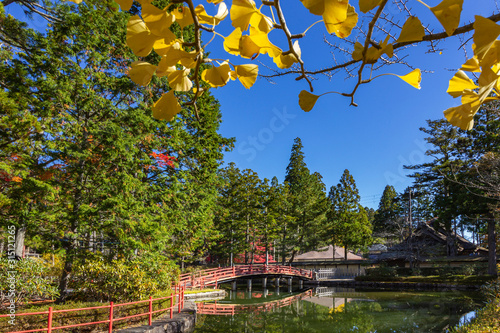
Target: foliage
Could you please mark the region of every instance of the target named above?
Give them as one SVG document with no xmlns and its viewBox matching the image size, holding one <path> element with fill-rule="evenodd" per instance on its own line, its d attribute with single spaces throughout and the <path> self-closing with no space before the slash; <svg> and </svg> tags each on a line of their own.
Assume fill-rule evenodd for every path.
<svg viewBox="0 0 500 333">
<path fill-rule="evenodd" d="M 56 285 L 49 275 L 49 266 L 43 260 L 37 259 L 9 260 L 5 258 L 0 258 L 0 304 L 2 308 L 9 305 L 12 300 L 17 304 L 34 300 L 39 300 L 52 299 L 58 296 Z"/>
<path fill-rule="evenodd" d="M 230 80 L 239 80 L 247 89 L 253 85 L 258 75 L 258 66 L 253 64 L 234 65 L 232 61 L 209 59 L 202 57 L 207 53 L 202 42 L 202 31 L 222 36 L 214 28 L 230 14 L 231 24 L 236 29 L 225 38 L 222 47 L 228 54 L 254 60 L 259 54 L 268 54 L 279 69 L 286 70 L 267 77 L 298 74 L 298 80 L 306 80 L 310 91 L 302 90 L 299 95 L 299 104 L 303 110 L 310 111 L 319 97 L 332 92 L 328 92 L 318 95 L 313 94 L 312 76 L 327 72 L 331 75 L 338 69 L 346 69 L 350 75 L 355 77 L 356 84 L 351 92 L 334 92 L 351 99 L 351 105 L 355 105 L 354 96 L 359 87 L 383 75 L 394 75 L 416 88 L 420 89 L 421 71 L 417 68 L 405 75 L 386 73 L 373 77 L 371 71 L 389 63 L 406 63 L 395 54 L 401 48 L 426 41 L 434 41 L 474 30 L 474 57 L 468 60 L 450 81 L 448 93 L 454 97 L 462 97 L 462 105 L 445 110 L 445 116 L 451 123 L 464 129 L 472 128 L 472 119 L 481 104 L 497 98 L 490 96 L 498 79 L 495 69 L 500 60 L 496 54 L 497 38 L 500 34 L 500 28 L 494 21 L 499 19 L 495 14 L 488 18 L 476 16 L 474 24 L 459 27 L 463 0 L 444 0 L 434 8 L 420 1 L 428 10 L 428 16 L 435 16 L 445 31 L 441 33 L 433 33 L 427 26 L 427 18 L 424 14 L 419 17 L 406 4 L 400 16 L 395 17 L 387 13 L 389 1 L 385 0 L 378 1 L 360 0 L 357 8 L 346 2 L 302 1 L 304 16 L 307 12 L 322 18 L 301 33 L 292 33 L 293 26 L 287 23 L 280 1 L 263 1 L 260 7 L 252 0 L 233 1 L 230 9 L 220 0 L 207 2 L 218 4 L 217 14 L 213 16 L 208 15 L 203 5 L 195 6 L 192 0 L 181 1 L 186 5 L 168 7 L 156 7 L 147 0 L 141 0 L 141 15 L 131 15 L 127 28 L 127 42 L 137 56 L 146 57 L 153 51 L 164 58 L 151 64 L 147 61 L 138 61 L 132 64 L 130 75 L 135 83 L 147 85 L 155 74 L 160 77 L 167 76 L 172 90 L 162 96 L 154 105 L 154 115 L 160 119 L 170 120 L 182 109 L 174 96 L 174 91 L 194 91 L 192 103 L 208 88 L 225 86 Z M 299 41 L 305 37 L 310 27 L 319 22 L 323 22 L 327 32 L 344 41 L 347 47 L 337 46 L 337 53 L 347 53 L 346 60 L 329 68 L 313 71 L 306 70 Z M 188 39 L 179 39 L 170 31 L 171 26 L 183 29 L 193 26 L 194 34 Z M 277 34 L 268 35 L 273 30 L 280 30 L 286 39 L 286 47 L 284 51 L 269 40 Z M 474 84 L 463 71 L 481 72 L 478 85 Z M 129 11 L 133 3 L 129 1 L 116 1 L 124 11 Z M 210 63 L 215 67 L 202 69 L 203 63 Z M 264 14 L 264 10 L 270 10 L 270 17 Z M 69 0 L 80 4 L 83 0 Z M 381 40 L 375 40 L 375 36 L 381 36 Z M 406 21 L 403 25 L 396 23 Z M 363 13 L 358 15 L 357 9 Z"/>
<path fill-rule="evenodd" d="M 169 291 L 172 284 L 176 279 L 179 273 L 177 267 L 170 261 L 163 257 L 159 256 L 151 257 L 145 256 L 131 260 L 119 259 L 107 262 L 97 257 L 93 258 L 88 258 L 80 264 L 76 264 L 70 287 L 75 290 L 69 297 L 80 300 L 107 301 L 128 301 L 145 299 L 150 296 L 162 295 Z"/>
<path fill-rule="evenodd" d="M 330 206 L 327 216 L 328 222 L 326 229 L 334 244 L 338 244 L 344 247 L 347 261 L 347 247 L 354 249 L 365 247 L 371 244 L 372 227 L 368 220 L 366 212 L 359 202 L 360 198 L 354 179 L 346 168 L 337 186 L 331 186 L 328 198 Z"/>
</svg>

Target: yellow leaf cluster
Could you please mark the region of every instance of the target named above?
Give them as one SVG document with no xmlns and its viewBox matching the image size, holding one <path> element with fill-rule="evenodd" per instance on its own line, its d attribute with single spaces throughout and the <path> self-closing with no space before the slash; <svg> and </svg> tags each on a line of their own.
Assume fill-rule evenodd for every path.
<svg viewBox="0 0 500 333">
<path fill-rule="evenodd" d="M 354 50 L 352 54 L 353 59 L 357 61 L 362 59 L 364 60 L 365 63 L 372 64 L 376 62 L 384 53 L 389 57 L 393 57 L 393 45 L 389 43 L 389 34 L 383 42 L 379 43 L 378 47 L 372 46 L 367 49 L 364 59 L 363 59 L 363 55 L 364 47 L 361 43 L 357 42 L 355 44 Z"/>
<path fill-rule="evenodd" d="M 499 95 L 500 87 L 500 76 L 498 73 L 500 69 L 500 40 L 497 39 L 500 34 L 500 26 L 490 20 L 480 16 L 476 16 L 474 24 L 475 31 L 473 36 L 474 44 L 473 46 L 474 56 L 466 61 L 459 71 L 450 80 L 447 92 L 454 98 L 461 97 L 461 105 L 444 110 L 444 115 L 450 123 L 465 130 L 469 130 L 473 127 L 474 121 L 473 117 L 477 112 L 482 104 L 494 100 L 500 99 Z M 477 80 L 477 84 L 468 76 L 466 72 L 475 72 L 480 74 Z"/>
<path fill-rule="evenodd" d="M 358 20 L 358 16 L 353 6 L 349 5 L 348 0 L 301 0 L 302 4 L 308 9 L 310 13 L 323 17 L 323 21 L 329 34 L 335 34 L 341 38 L 345 38 L 349 36 L 352 30 L 356 25 Z"/>
</svg>

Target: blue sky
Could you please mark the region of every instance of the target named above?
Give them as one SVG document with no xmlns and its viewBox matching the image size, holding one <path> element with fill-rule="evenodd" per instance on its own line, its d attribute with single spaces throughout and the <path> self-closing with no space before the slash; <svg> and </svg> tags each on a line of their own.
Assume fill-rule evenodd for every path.
<svg viewBox="0 0 500 333">
<path fill-rule="evenodd" d="M 407 61 L 414 66 L 433 73 L 423 73 L 420 91 L 393 76 L 385 76 L 359 88 L 356 97 L 357 107 L 349 106 L 350 99 L 333 94 L 321 97 L 312 111 L 305 113 L 298 106 L 298 92 L 309 87 L 304 80 L 297 82 L 294 75 L 276 79 L 274 84 L 260 78 L 251 89 L 247 90 L 238 82 L 231 82 L 225 87 L 211 90 L 220 103 L 223 117 L 221 132 L 225 136 L 237 138 L 235 149 L 225 156 L 225 163 L 234 162 L 241 169 L 253 169 L 262 178 L 270 179 L 274 176 L 283 181 L 294 138 L 298 137 L 302 139 L 307 164 L 310 170 L 320 172 L 327 189 L 338 183 L 344 169 L 348 169 L 354 177 L 361 195 L 363 205 L 376 208 L 383 190 L 387 184 L 393 185 L 399 193 L 412 183 L 402 165 L 420 163 L 429 158 L 424 155 L 426 149 L 424 137 L 418 128 L 426 125 L 425 119 L 442 119 L 444 110 L 460 103 L 446 94 L 449 79 L 467 58 L 459 48 L 463 41 L 455 37 L 438 45 L 442 53 L 427 53 L 428 44 L 409 48 Z M 328 33 L 322 23 L 311 28 L 304 39 L 299 40 L 307 70 L 332 66 L 331 48 L 322 41 Z M 293 33 L 300 33 L 319 18 L 308 13 L 299 0 L 282 1 L 287 21 Z M 340 72 L 332 78 L 320 77 L 313 83 L 317 94 L 330 91 L 350 92 L 356 82 L 352 79 L 346 80 L 344 73 Z M 474 15 L 490 16 L 496 8 L 495 0 L 464 0 L 461 25 L 471 22 Z M 424 24 L 438 33 L 443 29 L 426 8 L 414 0 L 410 0 L 410 4 Z M 219 51 L 222 46 L 222 38 L 216 37 L 208 48 L 211 58 L 229 59 L 236 64 L 250 63 L 249 60 L 233 57 Z M 403 75 L 412 70 L 404 66 L 397 65 L 383 68 L 379 73 L 393 73 Z M 270 36 L 273 43 L 285 49 L 284 40 L 280 31 L 273 31 Z M 228 19 L 215 29 L 226 37 L 233 30 Z M 45 28 L 46 22 L 35 14 L 30 25 L 41 30 Z M 18 18 L 19 8 L 15 3 L 5 9 Z M 265 54 L 256 59 L 269 66 L 274 65 Z M 205 4 L 208 14 L 215 14 L 215 7 L 203 1 L 194 1 Z M 427 5 L 436 6 L 441 0 L 427 0 Z M 260 73 L 271 73 L 264 66 L 260 66 Z M 393 5 L 389 9 L 394 15 L 399 12 Z M 375 40 L 384 39 L 384 35 L 374 35 Z M 337 59 L 341 61 L 349 57 L 341 54 Z M 205 43 L 212 36 L 205 35 Z M 335 38 L 330 36 L 329 40 L 335 43 Z M 351 1 L 356 8 L 358 1 Z M 473 53 L 468 45 L 469 56 Z M 473 36 L 465 35 L 465 40 Z"/>
<path fill-rule="evenodd" d="M 294 138 L 298 137 L 302 139 L 307 164 L 310 170 L 321 172 L 327 189 L 338 183 L 344 169 L 349 169 L 357 184 L 363 205 L 376 208 L 384 188 L 388 184 L 393 185 L 399 193 L 412 183 L 402 165 L 420 163 L 429 158 L 424 155 L 426 148 L 424 136 L 418 129 L 426 125 L 426 119 L 438 119 L 443 117 L 443 111 L 460 103 L 446 93 L 449 80 L 466 59 L 466 55 L 459 48 L 463 41 L 455 38 L 439 44 L 442 53 L 427 53 L 427 45 L 410 48 L 408 62 L 417 67 L 434 73 L 423 73 L 420 91 L 393 76 L 384 76 L 360 88 L 356 96 L 357 107 L 349 106 L 350 99 L 334 94 L 321 97 L 312 111 L 306 113 L 299 108 L 297 95 L 303 89 L 307 89 L 307 83 L 303 80 L 298 83 L 293 75 L 276 79 L 274 84 L 260 78 L 251 89 L 247 90 L 238 82 L 231 82 L 228 86 L 211 91 L 221 103 L 223 117 L 222 134 L 237 138 L 235 149 L 225 157 L 225 162 L 235 162 L 240 169 L 248 168 L 257 172 L 262 179 L 276 176 L 283 182 Z M 316 24 L 300 42 L 307 70 L 331 66 L 330 48 L 322 41 L 327 32 L 322 24 Z M 296 29 L 292 28 L 292 33 L 299 33 L 316 19 L 305 10 L 298 0 L 286 5 L 287 22 L 293 27 L 295 21 L 300 26 Z M 321 77 L 313 83 L 317 93 L 332 91 L 350 92 L 356 83 L 353 79 L 345 80 L 345 74 L 341 72 L 330 80 Z M 490 16 L 496 8 L 494 0 L 465 0 L 461 23 L 470 23 L 474 15 Z M 443 31 L 438 22 L 427 9 L 415 1 L 414 7 L 424 23 L 437 32 Z M 412 70 L 404 66 L 397 65 L 383 68 L 380 73 L 393 73 L 404 75 Z M 216 48 L 222 44 L 222 38 L 214 39 L 211 57 L 218 55 Z M 229 26 L 221 26 L 218 31 L 227 36 L 233 29 Z M 247 59 L 229 58 L 237 64 L 249 63 Z M 257 59 L 269 64 L 267 55 L 261 55 Z M 428 5 L 435 6 L 440 1 L 427 1 Z M 261 66 L 260 73 L 270 72 Z M 473 54 L 468 44 L 469 57 Z M 381 40 L 386 36 L 373 36 Z"/>
</svg>

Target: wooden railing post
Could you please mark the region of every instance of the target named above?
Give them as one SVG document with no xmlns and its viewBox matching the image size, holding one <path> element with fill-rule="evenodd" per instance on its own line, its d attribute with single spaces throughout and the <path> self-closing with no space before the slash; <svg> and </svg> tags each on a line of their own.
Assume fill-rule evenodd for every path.
<svg viewBox="0 0 500 333">
<path fill-rule="evenodd" d="M 149 299 L 149 318 L 148 322 L 151 327 L 152 324 L 152 315 L 153 307 L 152 296 L 150 296 Z"/>
<path fill-rule="evenodd" d="M 174 318 L 173 317 L 173 315 L 174 301 L 175 293 L 170 296 L 170 319 Z"/>
<path fill-rule="evenodd" d="M 109 326 L 108 333 L 112 333 L 113 325 L 113 303 L 111 300 L 110 304 L 109 321 Z"/>
<path fill-rule="evenodd" d="M 53 308 L 51 307 L 49 307 L 48 311 L 47 332 L 50 333 L 51 333 L 52 329 L 53 310 Z"/>
<path fill-rule="evenodd" d="M 182 291 L 182 310 L 184 307 L 184 294 L 185 288 L 183 288 Z"/>
<path fill-rule="evenodd" d="M 181 311 L 182 301 L 181 297 L 182 289 L 179 289 L 179 291 L 177 295 L 178 297 L 178 313 L 182 312 Z"/>
</svg>

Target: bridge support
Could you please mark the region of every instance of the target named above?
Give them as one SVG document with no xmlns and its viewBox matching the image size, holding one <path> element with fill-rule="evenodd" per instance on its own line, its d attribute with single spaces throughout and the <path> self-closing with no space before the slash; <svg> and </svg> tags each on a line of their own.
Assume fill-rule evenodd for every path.
<svg viewBox="0 0 500 333">
<path fill-rule="evenodd" d="M 247 282 L 247 288 L 250 292 L 252 289 L 252 279 L 248 279 Z"/>
<path fill-rule="evenodd" d="M 235 280 L 231 283 L 231 287 L 232 291 L 236 291 L 237 289 L 237 281 Z"/>
<path fill-rule="evenodd" d="M 303 281 L 304 282 L 303 280 L 299 279 L 299 288 L 302 289 L 303 289 L 304 285 Z"/>
<path fill-rule="evenodd" d="M 279 287 L 280 283 L 280 279 L 281 278 L 277 277 L 275 279 L 275 286 L 278 287 Z"/>
<path fill-rule="evenodd" d="M 292 279 L 291 277 L 287 279 L 287 282 L 288 286 L 292 286 L 293 281 L 293 277 Z"/>
<path fill-rule="evenodd" d="M 262 278 L 262 288 L 266 289 L 267 287 L 267 277 L 263 277 L 265 278 Z"/>
</svg>

